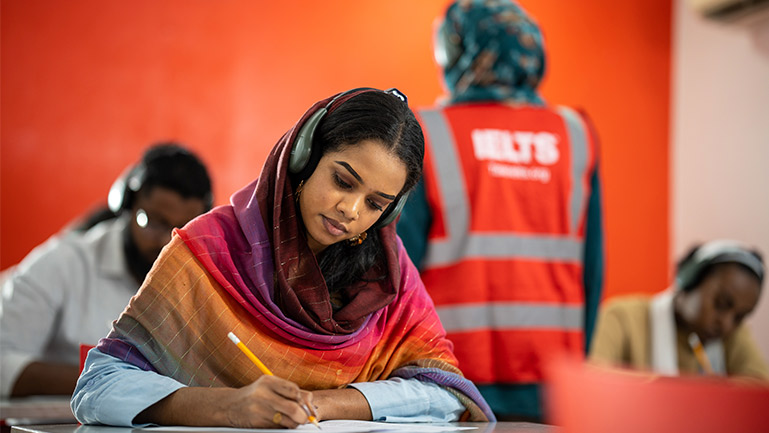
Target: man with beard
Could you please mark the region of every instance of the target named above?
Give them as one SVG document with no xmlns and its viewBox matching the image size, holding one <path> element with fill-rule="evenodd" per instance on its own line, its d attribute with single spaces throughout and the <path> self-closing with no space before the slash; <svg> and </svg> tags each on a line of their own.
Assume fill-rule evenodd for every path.
<svg viewBox="0 0 769 433">
<path fill-rule="evenodd" d="M 76 226 L 67 228 L 34 249 L 13 271 L 11 275 L 3 284 L 0 304 L 0 397 L 48 394 L 71 394 L 79 373 L 79 348 L 81 344 L 94 345 L 104 336 L 141 284 L 161 250 L 170 239 L 171 231 L 210 209 L 212 205 L 211 182 L 205 166 L 194 154 L 175 143 L 160 143 L 146 150 L 141 161 L 116 180 L 109 193 L 108 206 L 89 214 Z"/>
</svg>

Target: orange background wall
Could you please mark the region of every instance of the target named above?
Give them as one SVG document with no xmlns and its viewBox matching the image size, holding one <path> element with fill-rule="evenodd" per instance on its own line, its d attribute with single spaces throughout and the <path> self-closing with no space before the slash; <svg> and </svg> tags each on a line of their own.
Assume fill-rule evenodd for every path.
<svg viewBox="0 0 769 433">
<path fill-rule="evenodd" d="M 0 269 L 18 262 L 27 252 L 86 209 L 104 201 L 111 183 L 123 169 L 139 158 L 146 144 L 162 139 L 176 139 L 186 143 L 208 163 L 214 179 L 217 205 L 226 203 L 230 194 L 257 176 L 268 150 L 313 101 L 339 91 L 357 86 L 397 87 L 408 95 L 412 107 L 431 105 L 443 92 L 431 46 L 434 19 L 444 11 L 445 0 L 430 0 L 262 2 L 246 0 L 114 0 L 2 0 L 2 122 L 0 162 Z M 607 2 L 603 1 L 521 0 L 542 25 L 548 50 L 548 72 L 541 91 L 550 102 L 582 106 L 591 114 L 600 135 L 607 248 L 607 294 L 660 290 L 669 282 L 668 167 L 671 19 L 671 0 Z"/>
</svg>

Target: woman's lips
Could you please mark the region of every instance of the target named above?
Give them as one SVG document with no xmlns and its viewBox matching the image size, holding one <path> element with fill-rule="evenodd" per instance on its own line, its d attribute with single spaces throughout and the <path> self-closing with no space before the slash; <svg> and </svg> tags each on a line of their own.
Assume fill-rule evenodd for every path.
<svg viewBox="0 0 769 433">
<path fill-rule="evenodd" d="M 343 235 L 347 233 L 347 229 L 343 225 L 336 221 L 323 216 L 323 222 L 324 226 L 328 232 L 334 236 L 339 236 Z"/>
</svg>

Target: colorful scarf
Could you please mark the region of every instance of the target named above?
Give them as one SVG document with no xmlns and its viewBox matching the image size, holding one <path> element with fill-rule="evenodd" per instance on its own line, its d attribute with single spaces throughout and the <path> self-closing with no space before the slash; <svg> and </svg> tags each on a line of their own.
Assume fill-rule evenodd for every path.
<svg viewBox="0 0 769 433">
<path fill-rule="evenodd" d="M 444 78 L 451 95 L 449 102 L 495 101 L 507 101 L 537 105 L 544 105 L 544 101 L 538 93 L 537 88 L 544 74 L 545 68 L 544 44 L 542 34 L 536 22 L 518 5 L 508 0 L 458 0 L 449 6 L 442 27 L 444 32 L 438 36 L 447 47 L 447 52 L 457 55 L 444 67 Z"/>
<path fill-rule="evenodd" d="M 464 418 L 482 421 L 495 418 L 473 384 L 462 377 L 445 332 L 415 268 L 408 258 L 392 223 L 378 231 L 384 250 L 382 261 L 373 267 L 363 282 L 345 289 L 349 304 L 335 312 L 331 307 L 330 297 L 314 255 L 310 251 L 297 215 L 293 189 L 287 175 L 290 146 L 300 126 L 311 114 L 328 103 L 329 99 L 316 103 L 292 130 L 283 136 L 266 160 L 261 177 L 232 196 L 231 205 L 219 207 L 175 231 L 172 241 L 163 250 L 141 288 L 114 325 L 111 333 L 96 348 L 146 370 L 152 370 L 191 386 L 243 386 L 256 380 L 262 373 L 228 340 L 227 333 L 233 332 L 278 376 L 293 381 L 308 390 L 338 388 L 353 383 L 398 377 L 411 378 L 437 383 L 456 395 L 468 410 Z"/>
</svg>

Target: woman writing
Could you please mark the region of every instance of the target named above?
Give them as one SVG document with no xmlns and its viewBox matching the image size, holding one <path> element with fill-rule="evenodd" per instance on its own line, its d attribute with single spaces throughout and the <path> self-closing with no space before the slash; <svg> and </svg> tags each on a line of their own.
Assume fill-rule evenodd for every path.
<svg viewBox="0 0 769 433">
<path fill-rule="evenodd" d="M 691 374 L 711 374 L 746 377 L 769 380 L 769 371 L 743 321 L 755 308 L 759 299 L 765 271 L 763 262 L 758 252 L 732 241 L 712 241 L 692 250 L 679 262 L 675 287 L 651 298 L 625 297 L 612 300 L 603 308 L 599 318 L 590 357 L 594 361 L 649 370 L 666 375 Z"/>
<path fill-rule="evenodd" d="M 119 425 L 151 424 L 250 427 L 295 427 L 308 421 L 308 411 L 319 419 L 354 419 L 396 421 L 490 420 L 493 416 L 473 385 L 462 376 L 431 302 L 392 225 L 402 200 L 421 175 L 424 140 L 416 119 L 400 93 L 366 88 L 349 91 L 316 103 L 273 148 L 258 179 L 232 196 L 230 205 L 218 207 L 176 232 L 139 291 L 113 326 L 113 331 L 90 352 L 72 399 L 72 409 L 80 422 Z M 276 375 L 266 377 L 227 339 L 228 332 L 234 332 Z"/>
</svg>

